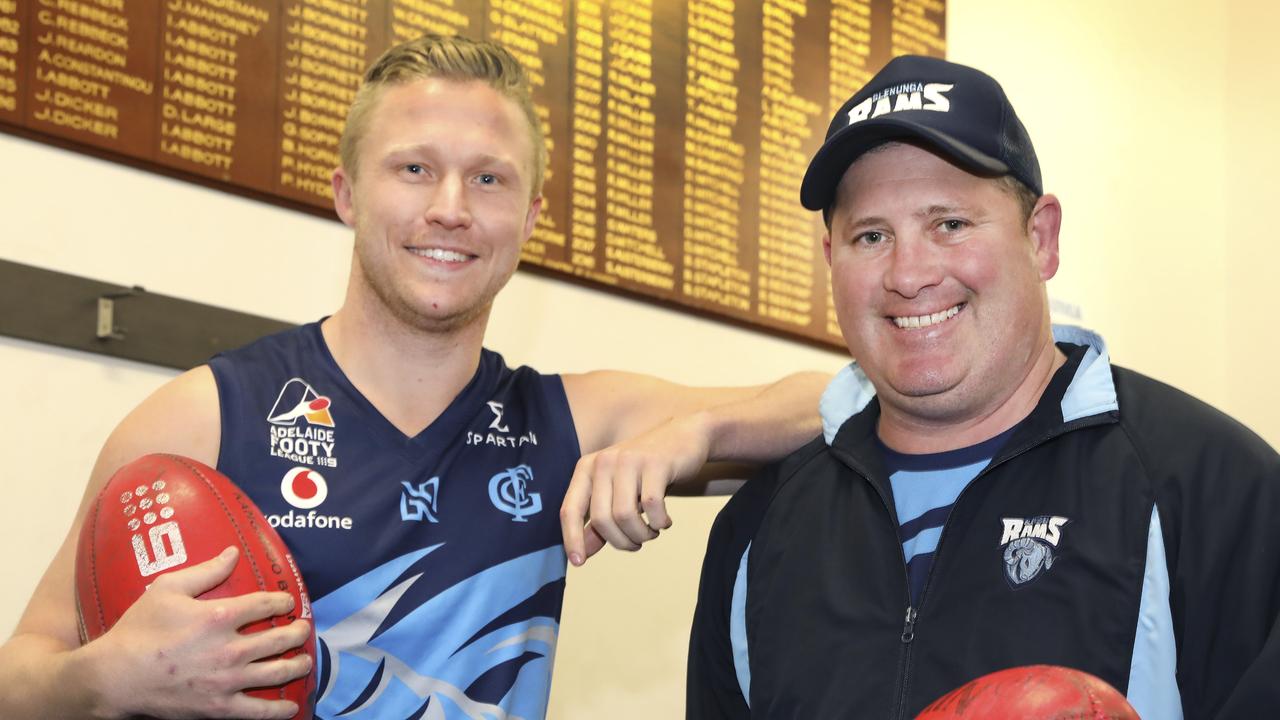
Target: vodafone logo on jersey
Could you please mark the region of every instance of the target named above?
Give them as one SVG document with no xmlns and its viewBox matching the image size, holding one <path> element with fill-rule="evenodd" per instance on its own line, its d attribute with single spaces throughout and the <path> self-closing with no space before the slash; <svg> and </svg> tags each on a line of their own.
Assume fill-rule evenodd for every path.
<svg viewBox="0 0 1280 720">
<path fill-rule="evenodd" d="M 301 467 L 296 467 L 286 473 L 281 482 L 281 492 L 286 501 L 291 505 L 300 509 L 312 509 L 323 503 L 328 494 L 328 487 L 326 481 L 320 473 L 312 469 Z"/>
<path fill-rule="evenodd" d="M 326 479 L 314 469 L 303 467 L 294 467 L 283 476 L 280 486 L 280 491 L 284 499 L 296 509 L 282 515 L 267 515 L 268 524 L 275 528 L 286 528 L 332 530 L 350 530 L 353 526 L 353 518 L 346 516 L 324 514 L 316 510 L 327 499 L 329 491 Z"/>
</svg>

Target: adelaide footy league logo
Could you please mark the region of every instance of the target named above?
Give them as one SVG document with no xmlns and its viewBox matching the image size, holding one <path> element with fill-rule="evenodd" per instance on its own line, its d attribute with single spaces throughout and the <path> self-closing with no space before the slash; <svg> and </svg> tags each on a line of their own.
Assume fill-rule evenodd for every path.
<svg viewBox="0 0 1280 720">
<path fill-rule="evenodd" d="M 332 404 L 329 397 L 321 395 L 305 380 L 296 377 L 287 381 L 281 389 L 267 417 L 269 433 L 269 453 L 298 464 L 335 468 L 339 465 L 335 452 L 335 423 L 331 410 Z"/>
<path fill-rule="evenodd" d="M 330 410 L 330 398 L 320 395 L 305 381 L 300 378 L 291 378 L 282 388 L 268 416 L 268 421 L 275 425 L 294 426 L 299 418 L 304 419 L 307 424 L 331 427 L 335 425 Z"/>
<path fill-rule="evenodd" d="M 1011 587 L 1017 588 L 1030 582 L 1053 567 L 1055 560 L 1055 552 L 1062 538 L 1062 529 L 1069 521 L 1067 517 L 1043 515 L 1029 518 L 1002 518 L 1003 531 L 1000 543 L 1005 576 Z"/>
</svg>

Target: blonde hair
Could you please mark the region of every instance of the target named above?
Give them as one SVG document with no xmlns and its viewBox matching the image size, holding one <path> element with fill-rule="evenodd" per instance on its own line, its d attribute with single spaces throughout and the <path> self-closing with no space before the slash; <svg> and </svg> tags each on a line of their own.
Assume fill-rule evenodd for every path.
<svg viewBox="0 0 1280 720">
<path fill-rule="evenodd" d="M 358 162 L 359 143 L 382 88 L 422 79 L 437 78 L 458 82 L 484 82 L 520 108 L 529 124 L 534 156 L 533 195 L 540 193 L 547 163 L 547 154 L 541 125 L 532 100 L 529 78 L 519 61 L 506 49 L 495 43 L 454 36 L 428 35 L 393 46 L 382 54 L 367 71 L 349 110 L 339 145 L 340 158 L 344 168 L 354 178 Z"/>
</svg>

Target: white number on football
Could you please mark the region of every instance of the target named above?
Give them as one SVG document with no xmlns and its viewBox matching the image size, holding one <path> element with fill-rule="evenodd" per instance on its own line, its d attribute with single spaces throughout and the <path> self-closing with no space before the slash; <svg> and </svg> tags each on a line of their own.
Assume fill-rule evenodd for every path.
<svg viewBox="0 0 1280 720">
<path fill-rule="evenodd" d="M 170 521 L 153 527 L 149 529 L 150 553 L 140 533 L 132 535 L 132 544 L 139 569 L 143 578 L 182 564 L 188 559 L 179 527 L 176 521 Z M 169 541 L 166 547 L 166 537 Z M 154 554 L 154 561 L 150 556 Z"/>
</svg>

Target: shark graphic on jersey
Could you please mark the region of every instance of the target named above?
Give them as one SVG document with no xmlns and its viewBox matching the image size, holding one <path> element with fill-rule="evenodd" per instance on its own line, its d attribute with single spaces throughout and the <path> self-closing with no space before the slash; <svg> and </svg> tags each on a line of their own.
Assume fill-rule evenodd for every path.
<svg viewBox="0 0 1280 720">
<path fill-rule="evenodd" d="M 542 718 L 546 711 L 566 569 L 557 513 L 541 510 L 559 505 L 580 453 L 562 382 L 526 368 L 508 369 L 499 355 L 485 350 L 474 378 L 433 424 L 414 438 L 399 432 L 355 389 L 331 359 L 316 323 L 266 339 L 211 360 L 223 412 L 223 445 L 218 467 L 253 497 L 292 550 L 312 596 L 318 639 L 317 718 L 436 718 Z M 341 464 L 319 466 L 282 456 L 261 442 L 264 417 L 273 430 L 341 432 Z M 321 397 L 331 426 L 309 419 Z"/>
</svg>

